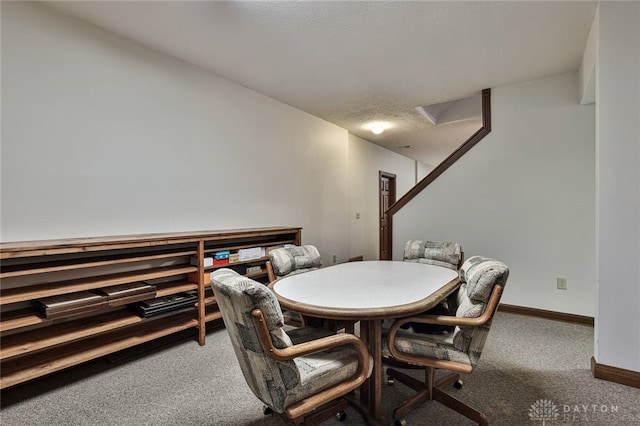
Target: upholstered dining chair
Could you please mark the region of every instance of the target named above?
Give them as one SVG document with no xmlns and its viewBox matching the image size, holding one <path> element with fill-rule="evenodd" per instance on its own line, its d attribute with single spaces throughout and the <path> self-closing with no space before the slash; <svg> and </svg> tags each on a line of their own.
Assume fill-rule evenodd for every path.
<svg viewBox="0 0 640 426">
<path fill-rule="evenodd" d="M 409 262 L 430 264 L 450 268 L 448 269 L 459 270 L 464 260 L 464 253 L 459 243 L 451 242 L 443 242 L 427 240 L 408 240 L 405 246 L 403 256 L 403 261 Z M 453 327 L 428 324 L 407 323 L 402 328 L 407 328 L 411 327 L 415 331 L 429 333 L 440 333 L 453 331 Z M 454 299 L 450 298 L 445 300 L 424 314 L 455 314 L 456 303 Z"/>
<path fill-rule="evenodd" d="M 487 257 L 473 256 L 464 262 L 459 272 L 460 285 L 457 291 L 457 308 L 455 316 L 439 315 L 423 315 L 396 320 L 389 331 L 386 343 L 390 352 L 394 359 L 415 365 L 425 367 L 425 379 L 424 383 L 392 368 L 387 369 L 387 375 L 409 386 L 418 392 L 415 396 L 404 402 L 394 410 L 393 417 L 397 425 L 405 425 L 404 416 L 424 402 L 435 399 L 481 425 L 488 425 L 488 420 L 486 415 L 455 398 L 442 389 L 455 382 L 457 388 L 462 386 L 459 377 L 460 373 L 471 373 L 477 365 L 491 326 L 492 319 L 496 311 L 509 274 L 509 269 L 504 263 Z M 408 322 L 455 326 L 455 331 L 450 334 L 427 334 L 411 332 L 400 328 Z M 449 370 L 453 373 L 435 382 L 435 369 Z"/>
<path fill-rule="evenodd" d="M 461 267 L 464 256 L 460 243 L 450 242 L 442 242 L 426 240 L 408 240 L 404 247 L 403 260 L 405 261 L 431 264 L 457 270 Z"/>
<path fill-rule="evenodd" d="M 294 246 L 282 247 L 274 249 L 269 252 L 269 260 L 270 266 L 267 267 L 270 281 L 287 276 L 295 274 L 302 273 L 322 267 L 322 258 L 317 248 L 313 245 L 303 245 L 301 246 Z"/>
<path fill-rule="evenodd" d="M 266 265 L 269 281 L 272 282 L 277 279 L 292 275 L 306 272 L 320 268 L 322 265 L 322 258 L 317 248 L 312 245 L 303 245 L 301 246 L 295 246 L 283 247 L 274 249 L 269 252 L 269 260 Z M 285 324 L 299 327 L 305 325 L 305 319 L 297 313 L 290 311 L 284 311 Z"/>
<path fill-rule="evenodd" d="M 363 408 L 354 400 L 347 395 L 366 380 L 372 369 L 372 360 L 364 343 L 356 336 L 344 333 L 335 334 L 326 329 L 306 327 L 285 331 L 281 308 L 275 296 L 268 287 L 227 268 L 214 271 L 211 275 L 211 284 L 237 359 L 247 384 L 258 399 L 266 405 L 265 414 L 272 411 L 280 414 L 288 425 L 301 424 L 317 424 L 336 414 L 343 420 L 347 401 L 363 414 Z"/>
</svg>

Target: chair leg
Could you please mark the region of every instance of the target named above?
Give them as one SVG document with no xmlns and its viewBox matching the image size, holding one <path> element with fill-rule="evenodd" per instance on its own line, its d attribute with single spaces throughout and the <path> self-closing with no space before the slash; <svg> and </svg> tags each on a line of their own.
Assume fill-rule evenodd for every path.
<svg viewBox="0 0 640 426">
<path fill-rule="evenodd" d="M 405 401 L 393 411 L 393 419 L 397 420 L 401 419 L 420 405 L 429 400 L 431 393 L 428 384 L 428 379 L 423 382 L 416 379 L 394 369 L 388 368 L 387 373 L 388 376 L 403 383 L 417 392 L 417 394 Z M 428 372 L 426 372 L 426 377 L 428 376 Z"/>
<path fill-rule="evenodd" d="M 389 367 L 386 371 L 387 376 L 388 376 L 403 383 L 418 392 L 423 391 L 427 389 L 427 384 Z"/>
<path fill-rule="evenodd" d="M 447 387 L 458 380 L 460 376 L 459 373 L 451 373 L 441 379 L 436 383 L 434 387 L 439 388 L 443 388 Z"/>
<path fill-rule="evenodd" d="M 399 420 L 405 417 L 409 413 L 414 410 L 419 406 L 429 400 L 427 390 L 425 389 L 404 402 L 399 406 L 393 410 L 393 420 Z"/>
<path fill-rule="evenodd" d="M 488 419 L 485 414 L 465 404 L 456 398 L 445 392 L 441 388 L 448 387 L 459 379 L 459 373 L 453 373 L 449 374 L 435 382 L 435 368 L 428 366 L 425 370 L 425 381 L 423 382 L 391 368 L 387 368 L 387 375 L 392 378 L 405 384 L 417 392 L 413 397 L 405 401 L 393 411 L 393 420 L 400 420 L 424 402 L 431 400 L 437 401 L 461 414 L 479 424 L 484 426 L 488 426 Z"/>
<path fill-rule="evenodd" d="M 483 426 L 488 426 L 489 423 L 486 415 L 459 400 L 438 388 L 433 388 L 433 399 L 456 411 L 461 414 L 479 424 Z"/>
</svg>

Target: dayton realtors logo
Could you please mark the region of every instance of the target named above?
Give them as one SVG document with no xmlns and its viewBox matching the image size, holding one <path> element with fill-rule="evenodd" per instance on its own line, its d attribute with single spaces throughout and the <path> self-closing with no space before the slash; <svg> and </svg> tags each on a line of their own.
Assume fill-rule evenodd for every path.
<svg viewBox="0 0 640 426">
<path fill-rule="evenodd" d="M 529 410 L 529 416 L 531 420 L 536 421 L 542 421 L 542 425 L 544 426 L 548 420 L 550 422 L 557 419 L 559 415 L 558 407 L 550 400 L 545 399 L 541 399 L 532 404 Z"/>
<path fill-rule="evenodd" d="M 640 423 L 640 415 L 634 414 L 627 414 L 621 413 L 619 405 L 605 404 L 556 404 L 552 401 L 547 399 L 540 399 L 530 406 L 528 415 L 531 421 L 541 421 L 543 426 L 559 420 L 563 423 L 570 423 L 574 422 L 578 423 L 591 422 L 595 424 L 612 424 Z"/>
</svg>

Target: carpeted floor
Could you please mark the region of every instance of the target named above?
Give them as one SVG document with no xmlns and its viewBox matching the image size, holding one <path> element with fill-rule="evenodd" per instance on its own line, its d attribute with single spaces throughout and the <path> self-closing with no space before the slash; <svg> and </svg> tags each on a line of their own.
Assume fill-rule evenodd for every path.
<svg viewBox="0 0 640 426">
<path fill-rule="evenodd" d="M 178 339 L 174 336 L 164 346 L 143 352 L 133 349 L 98 360 L 3 391 L 1 397 L 0 423 L 4 426 L 99 425 L 142 425 L 165 426 L 206 425 L 283 425 L 279 417 L 262 415 L 262 403 L 255 398 L 245 383 L 224 328 L 209 331 L 205 347 L 199 346 L 191 333 Z M 462 390 L 449 390 L 462 400 L 484 411 L 493 425 L 543 425 L 535 410 L 541 399 L 553 404 L 558 415 L 554 422 L 546 420 L 545 424 L 588 425 L 640 425 L 640 389 L 594 379 L 590 372 L 590 359 L 593 353 L 593 329 L 589 327 L 498 312 L 478 368 L 465 378 Z M 438 403 L 429 402 L 406 418 L 410 425 L 472 425 L 470 421 Z M 411 395 L 409 388 L 398 383 L 383 388 L 384 411 L 390 416 L 393 408 Z M 349 409 L 347 422 L 328 421 L 327 425 L 365 425 L 355 410 Z M 420 371 L 409 372 L 421 377 Z"/>
</svg>

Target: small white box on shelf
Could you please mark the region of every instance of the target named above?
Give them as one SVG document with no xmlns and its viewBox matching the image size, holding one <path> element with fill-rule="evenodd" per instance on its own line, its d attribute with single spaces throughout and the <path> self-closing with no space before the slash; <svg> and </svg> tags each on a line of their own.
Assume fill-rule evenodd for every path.
<svg viewBox="0 0 640 426">
<path fill-rule="evenodd" d="M 203 259 L 203 263 L 204 267 L 213 266 L 213 257 L 204 257 Z M 194 266 L 198 266 L 198 259 L 199 258 L 191 256 L 193 257 L 190 257 L 190 264 Z"/>
</svg>

